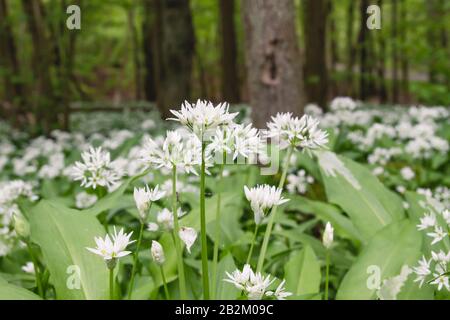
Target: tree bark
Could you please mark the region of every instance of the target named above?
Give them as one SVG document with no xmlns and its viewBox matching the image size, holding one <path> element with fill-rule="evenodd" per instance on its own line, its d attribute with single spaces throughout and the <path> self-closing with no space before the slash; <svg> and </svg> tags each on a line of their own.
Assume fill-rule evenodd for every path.
<svg viewBox="0 0 450 320">
<path fill-rule="evenodd" d="M 368 59 L 369 52 L 368 48 L 369 46 L 368 31 L 366 23 L 367 19 L 366 12 L 368 5 L 368 0 L 360 0 L 360 28 L 358 37 L 359 49 L 359 77 L 360 81 L 359 90 L 359 99 L 363 100 L 367 99 L 370 90 L 369 87 L 369 81 L 370 75 Z"/>
<path fill-rule="evenodd" d="M 237 61 L 237 46 L 235 25 L 234 21 L 235 5 L 235 0 L 219 0 L 220 20 L 220 25 L 222 62 L 222 95 L 224 100 L 230 103 L 238 103 L 240 100 L 240 91 Z"/>
<path fill-rule="evenodd" d="M 245 33 L 246 59 L 248 74 L 247 78 L 252 115 L 255 126 L 261 128 L 265 127 L 270 118 L 278 112 L 292 112 L 298 115 L 303 113 L 304 96 L 302 90 L 302 70 L 295 26 L 295 15 L 294 4 L 292 0 L 254 0 L 242 2 L 243 16 Z"/>
<path fill-rule="evenodd" d="M 170 110 L 174 108 L 178 109 L 182 101 L 190 99 L 191 77 L 193 59 L 195 52 L 195 37 L 189 0 L 155 0 L 156 23 L 154 36 L 156 45 L 154 53 L 155 55 L 155 70 L 156 74 L 155 78 L 156 86 L 157 104 L 163 118 L 167 118 L 171 115 Z"/>
<path fill-rule="evenodd" d="M 144 74 L 144 96 L 147 101 L 155 102 L 156 100 L 155 68 L 154 64 L 155 54 L 154 56 L 155 46 L 154 36 L 155 30 L 155 20 L 156 18 L 154 13 L 155 9 L 154 0 L 143 0 L 144 15 L 142 27 L 143 32 L 142 43 L 144 54 L 144 63 L 145 67 Z"/>
<path fill-rule="evenodd" d="M 402 49 L 403 53 L 401 59 L 401 83 L 402 99 L 402 103 L 405 103 L 409 101 L 409 63 L 407 45 L 407 38 L 408 20 L 405 0 L 400 0 L 400 15 L 401 19 L 400 32 L 400 37 Z"/>
<path fill-rule="evenodd" d="M 141 69 L 142 71 L 141 63 L 141 59 L 139 41 L 139 37 L 138 32 L 136 26 L 136 20 L 135 18 L 136 12 L 135 2 L 131 2 L 131 3 L 127 11 L 128 23 L 129 30 L 131 38 L 131 48 L 133 60 L 135 83 L 135 99 L 139 101 L 142 97 L 141 92 L 142 94 L 142 82 Z"/>
<path fill-rule="evenodd" d="M 330 54 L 330 72 L 328 72 L 332 75 L 336 75 L 338 62 L 339 62 L 338 48 L 337 41 L 338 36 L 337 35 L 337 31 L 336 22 L 333 16 L 334 8 L 333 0 L 327 0 L 328 30 L 329 30 L 328 34 Z M 336 81 L 330 77 L 330 81 L 331 91 L 332 96 L 336 96 L 338 91 L 338 85 Z"/>
<path fill-rule="evenodd" d="M 350 0 L 348 4 L 347 13 L 346 37 L 347 43 L 346 42 L 347 63 L 346 69 L 347 71 L 347 96 L 353 96 L 355 91 L 354 90 L 355 85 L 354 84 L 354 77 L 353 73 L 356 51 L 354 40 L 354 31 L 355 9 L 355 0 Z"/>
<path fill-rule="evenodd" d="M 398 0 L 392 0 L 392 6 L 391 21 L 392 33 L 391 37 L 392 49 L 392 91 L 391 100 L 394 104 L 399 101 L 399 80 L 398 82 L 399 76 L 399 62 L 398 47 L 397 43 L 398 39 L 397 40 L 398 34 Z"/>
<path fill-rule="evenodd" d="M 386 75 L 386 42 L 384 37 L 383 28 L 378 33 L 378 57 L 377 61 L 378 61 L 377 65 L 378 85 L 378 95 L 381 103 L 386 103 L 387 101 Z M 382 12 L 383 6 L 383 0 L 378 0 L 378 5 Z"/>
<path fill-rule="evenodd" d="M 304 19 L 305 41 L 305 65 L 304 69 L 305 73 L 304 78 L 305 88 L 308 100 L 308 102 L 316 103 L 320 106 L 325 109 L 327 104 L 328 86 L 327 64 L 326 53 L 326 29 L 327 5 L 326 0 L 304 0 Z"/>
</svg>

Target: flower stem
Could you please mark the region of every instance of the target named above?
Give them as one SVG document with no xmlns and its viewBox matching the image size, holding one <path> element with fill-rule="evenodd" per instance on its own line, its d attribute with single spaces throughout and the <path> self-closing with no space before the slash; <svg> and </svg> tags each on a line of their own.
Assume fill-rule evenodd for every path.
<svg viewBox="0 0 450 320">
<path fill-rule="evenodd" d="M 179 238 L 179 222 L 177 208 L 177 193 L 176 189 L 177 177 L 177 171 L 176 166 L 173 166 L 172 175 L 172 208 L 174 220 L 173 240 L 174 242 L 177 255 L 177 263 L 179 282 L 180 292 L 180 296 L 183 301 L 187 298 L 186 291 L 186 287 L 184 269 L 183 254 Z"/>
<path fill-rule="evenodd" d="M 109 280 L 110 296 L 110 300 L 114 300 L 114 268 L 109 268 Z"/>
<path fill-rule="evenodd" d="M 200 185 L 201 189 L 200 192 L 200 205 L 201 239 L 201 248 L 202 268 L 202 272 L 203 292 L 205 300 L 209 300 L 210 296 L 209 291 L 209 283 L 208 260 L 206 226 L 205 201 L 205 150 L 206 146 L 202 140 L 201 169 L 201 174 Z"/>
<path fill-rule="evenodd" d="M 271 211 L 270 218 L 269 222 L 266 229 L 264 237 L 260 255 L 258 260 L 257 269 L 257 273 L 262 271 L 268 244 L 274 223 L 277 210 L 277 206 L 274 206 Z M 290 161 L 293 152 L 293 148 L 294 147 L 290 146 L 287 153 L 281 178 L 279 183 L 278 188 L 283 189 Z"/>
<path fill-rule="evenodd" d="M 213 259 L 212 272 L 213 276 L 212 281 L 212 287 L 211 298 L 214 299 L 216 291 L 217 279 L 218 254 L 221 240 L 220 215 L 221 217 L 221 190 L 219 189 L 217 196 L 216 218 L 215 229 L 215 235 L 213 255 Z M 222 163 L 220 170 L 219 179 L 220 179 L 219 184 L 223 177 L 224 163 Z"/>
<path fill-rule="evenodd" d="M 42 285 L 38 262 L 36 257 L 34 254 L 34 252 L 30 242 L 26 240 L 26 244 L 31 258 L 33 263 L 35 272 L 36 284 L 38 291 L 40 297 L 45 298 L 44 293 L 43 287 Z"/>
<path fill-rule="evenodd" d="M 250 248 L 246 263 L 246 264 L 250 264 L 250 262 L 252 255 L 254 247 L 254 243 L 255 244 L 258 231 L 259 226 L 260 225 L 256 224 Z"/>
<path fill-rule="evenodd" d="M 160 267 L 161 275 L 163 282 L 164 289 L 166 298 L 168 300 L 170 300 L 170 295 L 168 290 L 167 283 L 162 265 Z"/>
<path fill-rule="evenodd" d="M 326 252 L 326 270 L 325 287 L 325 300 L 328 300 L 328 296 L 329 280 L 329 275 L 330 257 L 330 253 L 328 249 Z"/>
<path fill-rule="evenodd" d="M 131 273 L 131 277 L 128 290 L 128 300 L 131 299 L 132 292 L 134 285 L 135 277 L 138 261 L 138 257 L 142 239 L 143 236 L 144 222 L 141 221 L 140 225 L 140 229 L 137 243 L 136 250 L 134 255 L 132 271 Z"/>
</svg>

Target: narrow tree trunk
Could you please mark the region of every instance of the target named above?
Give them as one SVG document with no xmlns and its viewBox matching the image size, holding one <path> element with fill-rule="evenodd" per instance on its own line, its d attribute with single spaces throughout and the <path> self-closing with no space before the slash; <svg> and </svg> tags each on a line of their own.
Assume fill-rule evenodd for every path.
<svg viewBox="0 0 450 320">
<path fill-rule="evenodd" d="M 329 18 L 328 19 L 328 30 L 329 30 L 328 34 L 330 53 L 330 61 L 331 59 L 330 68 L 330 75 L 336 75 L 337 71 L 337 65 L 339 61 L 338 49 L 337 40 L 338 36 L 337 35 L 337 31 L 336 22 L 333 16 L 334 9 L 333 0 L 327 0 L 327 9 Z M 336 96 L 338 91 L 338 84 L 334 79 L 330 79 L 330 82 L 332 90 L 332 96 Z"/>
<path fill-rule="evenodd" d="M 392 49 L 392 92 L 391 99 L 393 103 L 397 103 L 399 100 L 399 85 L 398 81 L 399 77 L 399 65 L 398 44 L 397 46 L 398 38 L 398 0 L 392 0 L 392 8 L 391 21 L 392 33 L 391 37 Z"/>
<path fill-rule="evenodd" d="M 368 57 L 369 53 L 368 47 L 369 47 L 368 31 L 366 23 L 367 19 L 366 12 L 368 5 L 368 0 L 360 0 L 360 28 L 358 37 L 359 49 L 359 77 L 360 81 L 359 90 L 359 99 L 363 100 L 367 99 L 370 90 L 369 87 L 369 80 L 370 76 L 369 65 L 369 61 Z"/>
<path fill-rule="evenodd" d="M 142 41 L 143 39 L 144 63 L 145 67 L 144 76 L 144 96 L 147 101 L 156 102 L 156 92 L 155 75 L 156 75 L 154 63 L 155 55 L 154 56 L 155 46 L 154 36 L 155 32 L 155 11 L 154 0 L 143 0 L 144 14 L 142 29 L 143 33 Z"/>
<path fill-rule="evenodd" d="M 256 127 L 263 128 L 270 117 L 278 112 L 285 112 L 290 111 L 296 114 L 302 114 L 303 110 L 304 96 L 302 90 L 302 70 L 295 26 L 295 10 L 293 0 L 254 0 L 242 2 L 243 17 L 246 40 L 246 61 L 248 73 L 248 83 L 250 102 L 253 109 L 252 116 Z"/>
<path fill-rule="evenodd" d="M 235 0 L 219 0 L 220 18 L 221 29 L 220 30 L 221 37 L 222 69 L 222 95 L 224 100 L 231 103 L 236 103 L 240 101 L 239 82 L 237 63 L 237 45 L 234 19 L 235 7 Z"/>
<path fill-rule="evenodd" d="M 173 0 L 167 1 L 159 0 L 155 0 L 155 11 L 157 16 L 156 20 L 155 35 L 156 46 L 155 55 L 157 105 L 164 119 L 170 116 L 170 109 L 178 108 L 183 101 L 190 99 L 191 77 L 193 59 L 195 52 L 195 37 L 189 0 Z"/>
<path fill-rule="evenodd" d="M 17 126 L 21 122 L 20 115 L 21 108 L 23 104 L 24 94 L 24 89 L 22 84 L 19 80 L 21 74 L 19 61 L 17 55 L 17 50 L 14 35 L 11 27 L 7 4 L 6 0 L 0 0 L 0 68 L 3 69 L 4 77 L 4 96 L 5 104 L 4 109 L 8 108 L 5 112 L 3 116 L 12 117 L 12 123 Z M 17 79 L 14 81 L 11 79 Z"/>
<path fill-rule="evenodd" d="M 387 103 L 386 75 L 386 42 L 384 37 L 383 28 L 378 33 L 378 55 L 377 72 L 379 84 L 378 85 L 378 95 L 381 103 Z M 383 6 L 383 0 L 378 0 L 378 5 L 382 12 Z"/>
<path fill-rule="evenodd" d="M 347 96 L 353 96 L 355 91 L 354 88 L 355 87 L 354 82 L 354 66 L 355 60 L 356 50 L 354 42 L 354 31 L 355 9 L 355 0 L 349 0 L 347 11 L 346 39 L 347 41 L 346 45 L 347 55 L 347 65 L 346 69 L 347 73 Z"/>
<path fill-rule="evenodd" d="M 327 70 L 326 47 L 326 27 L 327 7 L 326 0 L 304 0 L 304 19 L 305 41 L 305 66 L 304 68 L 305 74 L 304 78 L 305 88 L 307 94 L 308 102 L 316 103 L 323 108 L 326 108 L 328 95 L 328 79 Z"/>
<path fill-rule="evenodd" d="M 136 13 L 135 12 L 136 9 L 133 1 L 127 11 L 128 23 L 130 33 L 131 37 L 131 44 L 134 70 L 135 82 L 135 100 L 141 100 L 142 96 L 141 94 L 142 92 L 141 60 L 140 51 L 138 32 L 137 31 L 135 17 Z"/>
<path fill-rule="evenodd" d="M 404 103 L 408 102 L 409 98 L 409 62 L 408 51 L 406 47 L 407 45 L 407 36 L 408 22 L 406 6 L 405 0 L 400 0 L 400 15 L 401 19 L 400 34 L 400 38 L 402 47 L 401 70 L 401 80 L 402 102 Z"/>
</svg>

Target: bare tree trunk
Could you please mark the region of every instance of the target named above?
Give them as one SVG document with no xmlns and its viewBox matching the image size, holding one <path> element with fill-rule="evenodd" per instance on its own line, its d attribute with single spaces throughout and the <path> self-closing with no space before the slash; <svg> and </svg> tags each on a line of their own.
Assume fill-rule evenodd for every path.
<svg viewBox="0 0 450 320">
<path fill-rule="evenodd" d="M 378 33 L 378 55 L 377 72 L 379 84 L 378 85 L 378 95 L 381 103 L 386 103 L 387 101 L 386 75 L 386 43 L 382 29 Z M 378 0 L 378 5 L 382 11 L 383 5 L 383 0 Z"/>
<path fill-rule="evenodd" d="M 4 79 L 4 95 L 5 105 L 0 107 L 0 111 L 7 108 L 3 116 L 8 116 L 12 117 L 12 123 L 17 126 L 21 122 L 20 115 L 24 97 L 24 89 L 22 84 L 19 80 L 13 81 L 11 79 L 19 79 L 21 74 L 19 61 L 17 55 L 17 48 L 10 22 L 7 3 L 6 0 L 0 0 L 0 68 L 3 69 Z"/>
<path fill-rule="evenodd" d="M 330 53 L 330 61 L 331 59 L 330 68 L 330 74 L 336 75 L 338 61 L 339 63 L 338 47 L 336 39 L 337 37 L 337 29 L 335 20 L 333 16 L 334 9 L 333 0 L 327 0 L 327 4 L 328 24 L 328 30 L 329 30 L 328 34 Z M 336 96 L 338 91 L 338 85 L 336 81 L 332 79 L 330 79 L 331 88 L 332 96 Z"/>
<path fill-rule="evenodd" d="M 408 102 L 409 98 L 409 69 L 408 50 L 406 49 L 407 41 L 407 31 L 408 27 L 407 23 L 408 23 L 407 13 L 405 0 L 400 0 L 400 14 L 401 20 L 400 33 L 400 37 L 402 48 L 402 52 L 403 52 L 401 60 L 401 80 L 402 102 L 404 103 Z"/>
<path fill-rule="evenodd" d="M 346 46 L 347 52 L 347 73 L 348 75 L 347 80 L 347 84 L 348 88 L 347 93 L 348 96 L 353 96 L 355 91 L 354 79 L 353 72 L 355 60 L 356 50 L 354 42 L 354 31 L 355 9 L 355 0 L 350 0 L 348 4 L 347 15 L 346 38 L 347 42 Z"/>
<path fill-rule="evenodd" d="M 392 14 L 391 16 L 392 32 L 391 38 L 392 46 L 392 94 L 391 99 L 393 103 L 399 102 L 399 80 L 398 82 L 399 77 L 398 73 L 399 69 L 399 58 L 397 41 L 398 33 L 398 0 L 392 0 Z"/>
<path fill-rule="evenodd" d="M 135 77 L 135 100 L 141 100 L 142 96 L 142 83 L 141 68 L 142 70 L 141 61 L 140 50 L 138 34 L 136 26 L 135 15 L 136 8 L 135 6 L 135 2 L 131 2 L 131 4 L 127 12 L 128 21 L 129 29 L 131 37 L 131 42 L 133 61 Z"/>
<path fill-rule="evenodd" d="M 327 70 L 326 47 L 326 27 L 327 7 L 326 0 L 304 0 L 304 19 L 305 41 L 305 48 L 304 83 L 307 96 L 308 102 L 316 103 L 320 106 L 325 109 L 327 104 L 328 92 L 328 77 Z"/>
<path fill-rule="evenodd" d="M 234 22 L 235 4 L 235 0 L 219 0 L 221 31 L 220 29 L 222 49 L 222 94 L 225 101 L 232 103 L 236 103 L 240 101 L 239 80 L 237 64 L 237 46 L 235 26 Z"/>
<path fill-rule="evenodd" d="M 154 37 L 156 42 L 155 60 L 157 104 L 163 118 L 170 117 L 170 109 L 179 107 L 182 102 L 190 98 L 191 78 L 193 59 L 195 52 L 195 37 L 189 0 L 173 0 L 167 1 L 159 0 L 155 0 L 156 24 Z"/>
<path fill-rule="evenodd" d="M 154 39 L 155 29 L 155 20 L 156 18 L 154 13 L 155 9 L 154 0 L 143 0 L 144 11 L 144 15 L 142 28 L 143 32 L 143 44 L 145 72 L 144 75 L 144 95 L 146 100 L 152 102 L 156 101 L 156 92 L 155 75 L 156 75 L 154 63 L 155 55 L 154 53 L 155 49 L 155 43 Z"/>
<path fill-rule="evenodd" d="M 360 28 L 358 37 L 359 49 L 359 68 L 360 66 L 359 73 L 360 84 L 359 87 L 359 99 L 363 100 L 367 99 L 370 90 L 369 87 L 369 83 L 370 73 L 369 69 L 370 67 L 368 61 L 369 61 L 368 57 L 369 53 L 368 47 L 369 47 L 368 31 L 366 23 L 366 12 L 368 5 L 368 0 L 360 0 Z"/>
<path fill-rule="evenodd" d="M 292 0 L 253 0 L 242 2 L 243 16 L 246 40 L 246 59 L 248 74 L 248 84 L 250 100 L 253 109 L 252 116 L 256 127 L 263 128 L 270 117 L 278 112 L 285 112 L 289 111 L 302 115 L 304 99 L 302 88 L 302 70 L 295 26 L 295 15 L 294 4 Z"/>
</svg>

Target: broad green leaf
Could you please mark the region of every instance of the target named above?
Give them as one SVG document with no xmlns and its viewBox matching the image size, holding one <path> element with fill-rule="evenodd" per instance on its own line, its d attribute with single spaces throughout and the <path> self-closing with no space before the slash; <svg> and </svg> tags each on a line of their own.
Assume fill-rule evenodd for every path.
<svg viewBox="0 0 450 320">
<path fill-rule="evenodd" d="M 392 222 L 400 220 L 404 217 L 404 211 L 401 199 L 396 195 L 385 187 L 367 168 L 351 160 L 328 151 L 316 152 L 319 162 L 328 200 L 332 203 L 339 205 L 349 216 L 355 227 L 366 241 L 370 239 L 375 233 Z"/>
<path fill-rule="evenodd" d="M 416 262 L 421 249 L 422 241 L 421 235 L 416 229 L 415 225 L 408 220 L 404 220 L 392 224 L 384 228 L 374 236 L 363 250 L 356 261 L 347 273 L 342 281 L 337 294 L 337 299 L 359 299 L 363 300 L 376 298 L 376 289 L 374 283 L 398 275 L 403 265 L 413 266 Z"/>
<path fill-rule="evenodd" d="M 292 256 L 285 266 L 285 270 L 286 290 L 292 292 L 294 296 L 306 295 L 319 293 L 320 288 L 321 272 L 320 265 L 313 250 L 310 246 L 307 246 L 299 252 Z"/>
<path fill-rule="evenodd" d="M 217 268 L 217 276 L 216 289 L 215 300 L 229 300 L 236 299 L 240 292 L 235 288 L 235 286 L 229 283 L 222 280 L 227 278 L 225 272 L 232 273 L 236 268 L 232 255 L 228 254 L 219 261 Z"/>
<path fill-rule="evenodd" d="M 30 291 L 26 289 L 9 283 L 1 277 L 0 278 L 0 300 L 40 300 L 41 298 L 37 295 Z"/>
<path fill-rule="evenodd" d="M 108 271 L 102 258 L 88 251 L 85 247 L 95 247 L 94 236 L 104 236 L 105 231 L 94 216 L 86 215 L 79 211 L 66 208 L 59 203 L 43 200 L 33 209 L 30 215 L 31 239 L 41 247 L 45 263 L 50 272 L 50 281 L 55 285 L 57 299 L 104 299 L 108 297 Z M 77 270 L 79 270 L 79 288 L 76 287 L 77 281 Z"/>
</svg>

